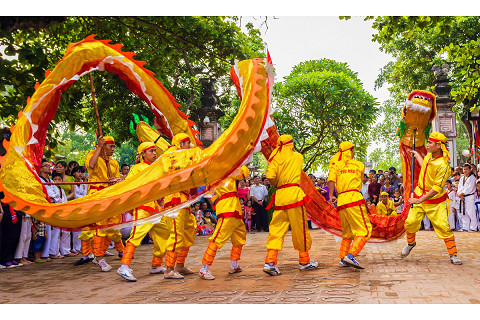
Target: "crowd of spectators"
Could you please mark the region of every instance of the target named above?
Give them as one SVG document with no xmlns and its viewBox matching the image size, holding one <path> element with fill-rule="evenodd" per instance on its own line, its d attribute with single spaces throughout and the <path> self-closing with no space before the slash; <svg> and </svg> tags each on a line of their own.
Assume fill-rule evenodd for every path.
<svg viewBox="0 0 480 320">
<path fill-rule="evenodd" d="M 381 169 L 376 170 L 374 169 L 370 170 L 368 175 L 364 173 L 362 184 L 362 188 L 360 191 L 367 203 L 367 205 L 371 214 L 377 214 L 394 216 L 402 212 L 404 203 L 402 195 L 403 195 L 402 175 L 397 174 L 395 167 L 390 167 L 388 171 L 385 171 Z M 329 189 L 327 183 L 326 178 L 322 177 L 317 178 L 312 174 L 308 174 L 309 178 L 313 181 L 318 191 L 329 201 Z M 336 190 L 334 190 L 334 194 L 336 197 Z"/>
<path fill-rule="evenodd" d="M 74 257 L 80 253 L 80 230 L 67 230 L 50 226 L 20 211 L 15 210 L 2 202 L 0 208 L 0 269 L 17 267 L 34 263 L 42 263 L 67 257 Z M 446 185 L 449 207 L 449 222 L 452 230 L 473 232 L 480 230 L 480 179 L 477 180 L 476 167 L 467 163 L 462 167 L 452 168 L 452 175 Z M 394 216 L 401 213 L 404 207 L 402 176 L 396 173 L 396 167 L 390 167 L 387 171 L 371 169 L 363 178 L 361 191 L 371 214 Z M 275 191 L 264 173 L 263 175 L 238 181 L 238 194 L 247 231 L 268 232 L 274 208 L 266 209 Z M 88 181 L 88 174 L 85 168 L 74 161 L 67 162 L 61 161 L 54 163 L 44 160 L 38 173 L 42 182 L 77 182 L 77 184 L 45 185 L 50 202 L 60 203 L 86 196 L 88 187 L 80 182 Z M 190 209 L 197 221 L 197 235 L 211 235 L 215 229 L 217 221 L 214 204 L 210 198 L 203 197 L 200 201 L 192 205 Z M 326 179 L 322 177 L 317 178 L 312 174 L 308 174 L 318 191 L 329 201 L 329 190 Z M 129 165 L 123 164 L 120 171 L 122 176 L 126 177 L 130 169 Z M 427 230 L 433 230 L 426 216 L 421 227 Z M 132 220 L 132 215 L 126 212 L 122 221 L 127 222 Z M 129 237 L 129 230 L 121 230 L 125 241 Z M 0 192 L 0 200 L 4 197 Z M 309 228 L 313 227 L 309 220 Z"/>
</svg>

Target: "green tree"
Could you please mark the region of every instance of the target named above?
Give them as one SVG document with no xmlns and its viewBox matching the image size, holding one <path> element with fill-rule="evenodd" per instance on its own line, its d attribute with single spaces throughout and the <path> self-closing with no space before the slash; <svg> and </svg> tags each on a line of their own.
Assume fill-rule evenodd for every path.
<svg viewBox="0 0 480 320">
<path fill-rule="evenodd" d="M 376 100 L 364 88 L 356 73 L 350 69 L 346 63 L 342 63 L 327 59 L 322 59 L 303 62 L 295 66 L 291 74 L 286 77 L 283 82 L 275 84 L 274 97 L 277 107 L 273 115 L 279 132 L 283 134 L 289 134 L 294 137 L 296 150 L 304 155 L 304 171 L 315 171 L 319 166 L 325 169 L 331 156 L 338 150 L 338 144 L 345 140 L 351 140 L 355 145 L 358 158 L 365 158 L 367 147 L 369 143 L 368 129 L 373 123 L 378 110 Z"/>
<path fill-rule="evenodd" d="M 380 115 L 375 125 L 370 132 L 370 136 L 372 141 L 383 147 L 378 147 L 369 155 L 369 159 L 373 161 L 374 165 L 374 168 L 385 168 L 387 169 L 393 165 L 400 173 L 401 163 L 399 149 L 399 138 L 396 134 L 396 130 L 399 122 L 403 105 L 395 102 L 393 99 L 388 99 L 380 106 Z"/>
<path fill-rule="evenodd" d="M 134 58 L 148 63 L 146 67 L 156 73 L 156 76 L 182 105 L 181 109 L 188 114 L 192 110 L 200 107 L 200 78 L 216 78 L 218 96 L 221 108 L 229 107 L 232 99 L 236 94 L 229 80 L 229 70 L 234 61 L 262 56 L 263 44 L 259 30 L 255 29 L 251 23 L 247 25 L 247 34 L 243 33 L 237 23 L 238 17 L 167 17 L 70 17 L 49 19 L 25 17 L 27 19 L 6 17 L 0 18 L 0 46 L 5 46 L 4 54 L 0 57 L 0 117 L 9 125 L 15 121 L 17 113 L 25 106 L 27 97 L 34 93 L 34 83 L 44 81 L 45 70 L 54 68 L 57 61 L 61 59 L 68 44 L 79 41 L 91 34 L 96 34 L 98 39 L 112 39 L 112 43 L 123 43 L 125 52 L 132 51 L 138 55 Z M 106 73 L 95 73 L 93 77 L 104 131 L 115 135 L 119 143 L 129 139 L 128 124 L 132 112 L 153 117 L 146 104 L 129 91 L 122 80 L 117 75 Z M 77 127 L 87 130 L 93 127 L 95 120 L 87 78 L 83 77 L 63 94 L 59 109 L 49 129 L 50 147 L 54 148 L 59 135 L 54 132 L 58 124 L 65 122 L 73 132 Z"/>
<path fill-rule="evenodd" d="M 384 67 L 377 81 L 377 87 L 388 83 L 390 92 L 397 102 L 404 101 L 409 92 L 414 89 L 434 90 L 434 75 L 432 71 L 433 66 L 447 64 L 450 69 L 449 79 L 452 87 L 451 96 L 457 103 L 454 109 L 466 127 L 470 143 L 472 139 L 472 131 L 467 119 L 467 111 L 472 109 L 479 108 L 478 104 L 480 79 L 479 75 L 480 69 L 480 25 L 478 17 L 457 17 L 453 16 L 441 17 L 418 16 L 414 17 L 376 17 L 372 27 L 378 32 L 373 35 L 373 40 L 379 43 L 383 51 L 392 55 L 395 60 Z"/>
</svg>

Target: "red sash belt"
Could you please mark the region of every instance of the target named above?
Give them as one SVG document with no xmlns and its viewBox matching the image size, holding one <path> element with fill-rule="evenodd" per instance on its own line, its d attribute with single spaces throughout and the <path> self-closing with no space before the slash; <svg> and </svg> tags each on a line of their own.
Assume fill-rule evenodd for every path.
<svg viewBox="0 0 480 320">
<path fill-rule="evenodd" d="M 181 198 L 182 197 L 173 197 L 169 202 L 164 204 L 164 209 L 178 205 L 182 203 Z M 180 193 L 184 194 L 187 198 L 188 199 L 190 198 L 190 194 L 182 191 Z"/>
<path fill-rule="evenodd" d="M 291 187 L 295 186 L 300 187 L 300 185 L 296 183 L 288 183 L 290 184 L 286 184 L 281 186 L 277 188 L 277 190 L 279 189 L 288 188 L 286 187 Z"/>
<path fill-rule="evenodd" d="M 303 201 L 308 197 L 306 196 L 307 197 L 302 200 L 293 204 L 288 205 L 284 206 L 278 206 L 280 207 L 275 206 L 275 210 L 281 210 L 293 208 L 302 205 L 308 201 Z M 268 210 L 274 205 L 276 192 L 272 194 L 271 200 L 268 205 L 267 204 L 266 210 Z M 289 187 L 291 187 L 295 186 L 300 187 L 300 185 L 296 183 L 290 183 L 278 187 L 277 190 Z"/>
<path fill-rule="evenodd" d="M 438 198 L 434 199 L 425 200 L 423 203 L 428 204 L 438 204 L 443 202 L 446 201 L 447 197 L 447 196 L 446 192 L 444 195 Z M 418 195 L 414 194 L 414 198 L 418 199 L 422 196 L 416 196 Z"/>
<path fill-rule="evenodd" d="M 360 192 L 360 191 L 355 189 L 352 189 L 344 191 L 338 193 L 338 195 L 349 192 Z"/>
<path fill-rule="evenodd" d="M 357 201 L 345 204 L 336 208 L 337 210 L 338 211 L 352 207 L 359 206 L 363 204 L 366 206 L 368 211 L 368 207 L 366 205 L 366 203 L 365 199 L 362 199 Z"/>
<path fill-rule="evenodd" d="M 220 196 L 218 200 L 217 200 L 213 206 L 213 210 L 216 210 L 216 205 L 222 200 L 229 198 L 236 197 L 238 198 L 238 193 L 236 192 L 229 192 Z"/>
<path fill-rule="evenodd" d="M 218 219 L 228 217 L 234 217 L 240 219 L 242 219 L 242 215 L 238 213 L 239 212 L 235 210 L 234 212 L 229 212 L 217 214 L 217 217 Z"/>
</svg>

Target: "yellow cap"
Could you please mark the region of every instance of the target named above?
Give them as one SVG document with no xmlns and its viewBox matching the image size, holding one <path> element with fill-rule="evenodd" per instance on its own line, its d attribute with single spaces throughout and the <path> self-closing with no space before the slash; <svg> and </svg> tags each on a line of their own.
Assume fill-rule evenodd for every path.
<svg viewBox="0 0 480 320">
<path fill-rule="evenodd" d="M 388 198 L 389 194 L 386 192 L 381 192 L 380 196 L 387 196 Z"/>
<path fill-rule="evenodd" d="M 180 143 L 186 141 L 190 141 L 190 137 L 185 133 L 179 133 L 174 136 L 172 140 L 172 145 L 175 145 L 176 147 L 180 147 Z"/>
<path fill-rule="evenodd" d="M 152 142 L 144 142 L 140 144 L 137 149 L 137 153 L 140 155 L 142 152 L 152 148 L 155 148 L 155 144 Z"/>
<path fill-rule="evenodd" d="M 450 158 L 450 155 L 446 147 L 446 144 L 447 140 L 446 136 L 439 132 L 435 132 L 435 131 L 431 133 L 428 140 L 432 142 L 439 143 L 441 143 L 441 149 L 444 157 L 448 162 Z"/>
</svg>

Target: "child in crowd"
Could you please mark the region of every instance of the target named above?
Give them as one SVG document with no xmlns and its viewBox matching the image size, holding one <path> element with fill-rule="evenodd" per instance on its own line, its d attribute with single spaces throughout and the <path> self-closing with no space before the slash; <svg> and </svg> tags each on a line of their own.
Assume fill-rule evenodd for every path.
<svg viewBox="0 0 480 320">
<path fill-rule="evenodd" d="M 70 232 L 63 231 L 59 228 L 53 227 L 51 234 L 52 237 L 50 245 L 50 258 L 55 259 L 59 259 L 64 258 L 65 255 L 70 256 L 74 256 L 74 254 L 70 253 Z M 67 198 L 64 190 L 57 185 L 58 193 L 56 194 L 54 199 L 55 203 L 63 203 L 67 202 Z M 52 181 L 58 183 L 63 181 L 63 175 L 59 173 L 54 171 L 52 174 Z"/>
<path fill-rule="evenodd" d="M 401 214 L 403 210 L 404 205 L 404 201 L 402 196 L 401 196 L 399 188 L 394 191 L 394 197 L 393 199 L 394 205 L 396 209 L 397 214 Z"/>
<path fill-rule="evenodd" d="M 480 216 L 479 212 L 480 206 L 480 180 L 477 180 L 476 185 L 475 200 L 476 218 L 478 222 L 479 220 L 479 216 Z"/>
<path fill-rule="evenodd" d="M 447 180 L 445 185 L 447 196 L 448 218 L 449 225 L 451 230 L 456 230 L 456 220 L 455 218 L 458 207 L 456 201 L 457 196 L 456 191 L 454 188 L 451 180 Z"/>
<path fill-rule="evenodd" d="M 377 213 L 375 205 L 373 204 L 370 198 L 366 199 L 366 204 L 368 211 L 369 214 L 371 215 L 375 215 L 379 214 Z"/>
<path fill-rule="evenodd" d="M 252 206 L 252 201 L 250 200 L 248 200 L 246 206 L 244 206 L 244 218 L 245 224 L 247 231 L 251 232 L 251 228 L 252 216 L 255 215 L 255 212 Z"/>
<path fill-rule="evenodd" d="M 43 259 L 41 259 L 41 254 L 47 238 L 46 225 L 46 224 L 38 220 L 34 219 L 34 231 L 32 237 L 33 241 L 32 250 L 34 254 L 34 262 L 37 263 L 42 263 L 47 261 Z"/>
</svg>

